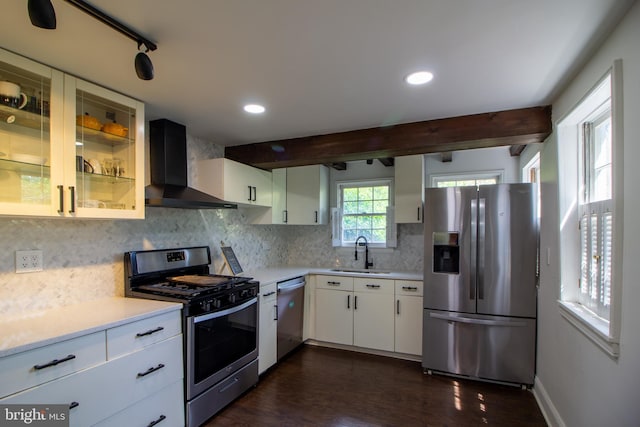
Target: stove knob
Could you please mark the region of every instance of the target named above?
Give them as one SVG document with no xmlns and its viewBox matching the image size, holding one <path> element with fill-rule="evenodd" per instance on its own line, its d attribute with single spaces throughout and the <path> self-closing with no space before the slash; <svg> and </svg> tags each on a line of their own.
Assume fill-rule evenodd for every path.
<svg viewBox="0 0 640 427">
<path fill-rule="evenodd" d="M 230 303 L 235 303 L 236 299 L 236 295 L 235 293 L 231 293 L 231 295 L 230 293 L 228 299 Z"/>
</svg>

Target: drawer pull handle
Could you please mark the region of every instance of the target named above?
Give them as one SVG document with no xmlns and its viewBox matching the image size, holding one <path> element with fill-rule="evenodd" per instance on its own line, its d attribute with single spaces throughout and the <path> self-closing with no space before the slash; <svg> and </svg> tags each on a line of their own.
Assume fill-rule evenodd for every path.
<svg viewBox="0 0 640 427">
<path fill-rule="evenodd" d="M 402 289 L 406 291 L 417 291 L 418 289 L 417 287 L 409 286 L 402 286 Z"/>
<path fill-rule="evenodd" d="M 331 286 L 340 286 L 341 282 L 333 281 L 328 281 L 327 284 Z"/>
<path fill-rule="evenodd" d="M 158 364 L 158 366 L 149 368 L 148 370 L 142 373 L 138 373 L 137 376 L 137 378 L 143 377 L 161 369 L 166 365 L 162 364 Z"/>
<path fill-rule="evenodd" d="M 158 327 L 155 329 L 149 330 L 145 332 L 136 334 L 136 337 L 141 337 L 151 335 L 157 332 L 164 330 L 164 327 Z"/>
<path fill-rule="evenodd" d="M 271 291 L 271 292 L 266 293 L 262 296 L 265 297 L 270 296 L 275 294 L 276 293 L 275 291 Z"/>
<path fill-rule="evenodd" d="M 69 405 L 69 408 L 70 410 L 79 406 L 79 403 L 75 401 L 73 402 Z"/>
<path fill-rule="evenodd" d="M 165 417 L 167 416 L 161 415 L 160 416 L 157 420 L 155 420 L 150 423 L 149 423 L 147 427 L 152 427 L 158 424 L 167 418 Z"/>
<path fill-rule="evenodd" d="M 380 285 L 374 284 L 366 284 L 366 287 L 369 288 L 377 289 L 381 287 Z"/>
<path fill-rule="evenodd" d="M 41 365 L 34 365 L 34 369 L 36 370 L 40 370 L 49 367 L 55 366 L 59 364 L 76 358 L 76 356 L 71 354 L 64 358 L 60 359 L 55 359 L 48 363 Z"/>
</svg>

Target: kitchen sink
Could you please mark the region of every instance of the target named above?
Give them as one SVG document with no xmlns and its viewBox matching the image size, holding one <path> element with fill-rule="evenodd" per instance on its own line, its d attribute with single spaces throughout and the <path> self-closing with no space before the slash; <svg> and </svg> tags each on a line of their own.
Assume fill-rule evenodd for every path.
<svg viewBox="0 0 640 427">
<path fill-rule="evenodd" d="M 354 273 L 375 274 L 389 274 L 392 272 L 388 271 L 373 270 L 361 269 L 332 269 L 330 270 L 335 272 Z"/>
</svg>

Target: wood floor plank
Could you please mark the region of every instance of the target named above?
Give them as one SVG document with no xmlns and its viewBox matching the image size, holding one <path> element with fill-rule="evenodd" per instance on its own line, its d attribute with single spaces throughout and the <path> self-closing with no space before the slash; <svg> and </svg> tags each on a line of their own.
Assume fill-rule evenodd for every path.
<svg viewBox="0 0 640 427">
<path fill-rule="evenodd" d="M 386 427 L 433 426 L 523 426 L 528 427 L 547 426 L 531 392 L 513 387 L 459 379 L 437 375 L 431 376 L 423 374 L 420 363 L 360 353 L 313 346 L 303 346 L 262 376 L 257 386 L 246 393 L 206 423 L 205 427 L 222 426 L 318 426 L 347 427 L 382 426 Z"/>
</svg>

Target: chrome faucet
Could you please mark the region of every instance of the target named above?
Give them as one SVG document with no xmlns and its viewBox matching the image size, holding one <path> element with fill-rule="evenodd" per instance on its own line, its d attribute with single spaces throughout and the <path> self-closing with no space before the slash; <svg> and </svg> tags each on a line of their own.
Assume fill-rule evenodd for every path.
<svg viewBox="0 0 640 427">
<path fill-rule="evenodd" d="M 359 236 L 355 241 L 355 260 L 358 260 L 358 253 L 357 249 L 358 245 L 363 246 L 363 244 L 365 247 L 365 269 L 369 269 L 368 268 L 373 266 L 373 262 L 371 261 L 370 263 L 369 258 L 368 242 L 367 239 L 363 236 Z M 363 241 L 364 239 L 364 244 L 358 242 L 362 239 Z"/>
</svg>

